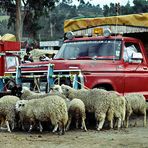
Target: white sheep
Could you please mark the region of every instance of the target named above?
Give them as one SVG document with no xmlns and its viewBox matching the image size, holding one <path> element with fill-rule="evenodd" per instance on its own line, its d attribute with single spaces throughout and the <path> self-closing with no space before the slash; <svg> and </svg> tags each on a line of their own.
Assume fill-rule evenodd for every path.
<svg viewBox="0 0 148 148">
<path fill-rule="evenodd" d="M 81 99 L 84 103 L 87 111 L 95 113 L 95 117 L 98 124 L 99 122 L 97 129 L 98 131 L 102 129 L 106 116 L 110 122 L 110 127 L 113 128 L 113 120 L 114 116 L 117 118 L 119 118 L 119 122 L 118 124 L 120 128 L 121 120 L 124 120 L 125 108 L 125 102 L 123 98 L 122 97 L 122 102 L 120 99 L 120 97 L 115 93 L 117 92 L 109 92 L 105 90 L 101 89 L 92 89 L 88 90 L 84 89 L 76 90 L 72 88 L 69 86 L 62 84 L 61 87 L 64 94 L 65 95 L 70 99 L 76 98 Z M 118 112 L 120 109 L 117 108 L 117 104 L 124 103 L 123 104 L 123 108 L 122 110 L 123 118 L 121 114 L 120 116 Z M 118 103 L 115 102 L 118 101 L 118 102 Z M 121 118 L 123 119 L 120 119 Z"/>
<path fill-rule="evenodd" d="M 72 120 L 72 118 L 75 118 L 76 126 L 76 128 L 78 128 L 79 122 L 80 119 L 81 121 L 81 129 L 84 129 L 84 131 L 88 131 L 87 130 L 85 123 L 86 115 L 85 110 L 85 106 L 82 100 L 75 98 L 72 100 L 67 102 L 68 104 L 68 118 L 69 116 L 68 121 L 66 128 L 66 130 L 68 130 Z"/>
<path fill-rule="evenodd" d="M 133 93 L 125 95 L 126 103 L 126 114 L 125 123 L 125 127 L 128 127 L 129 121 L 129 117 L 130 117 L 132 113 L 136 113 L 136 114 L 138 113 L 139 115 L 139 113 L 143 115 L 144 115 L 143 124 L 144 128 L 146 125 L 146 103 L 145 98 L 142 94 Z"/>
<path fill-rule="evenodd" d="M 28 131 L 31 131 L 33 126 L 35 122 L 35 121 L 39 121 L 39 123 L 42 121 L 49 121 L 49 119 L 54 127 L 53 132 L 57 131 L 58 127 L 60 133 L 64 134 L 65 130 L 65 125 L 67 124 L 68 116 L 67 107 L 65 101 L 61 97 L 54 95 L 51 96 L 48 96 L 44 98 L 39 99 L 23 100 L 17 102 L 16 105 L 16 109 L 19 113 L 21 121 L 26 120 L 26 118 L 30 120 L 30 130 Z"/>
<path fill-rule="evenodd" d="M 76 124 L 76 128 L 78 128 L 79 120 L 81 120 L 81 129 L 84 129 L 84 131 L 88 131 L 87 130 L 85 123 L 86 115 L 85 110 L 85 106 L 82 100 L 75 98 L 72 100 L 70 100 L 63 95 L 62 92 L 63 92 L 61 86 L 59 85 L 54 85 L 53 89 L 52 87 L 52 92 L 50 93 L 55 94 L 57 94 L 61 96 L 65 99 L 67 105 L 68 111 L 68 117 L 69 115 L 68 122 L 66 128 L 66 130 L 68 130 L 72 120 L 72 118 L 75 118 Z"/>
<path fill-rule="evenodd" d="M 27 87 L 23 87 L 21 96 L 21 100 L 25 100 L 36 99 L 42 98 L 47 96 L 50 94 L 42 93 L 37 93 L 32 91 L 28 88 Z"/>
<path fill-rule="evenodd" d="M 0 118 L 2 121 L 3 123 L 4 121 L 7 127 L 7 129 L 10 133 L 12 129 L 13 130 L 15 126 L 15 120 L 16 114 L 15 109 L 15 105 L 18 100 L 20 100 L 18 97 L 9 95 L 5 95 L 7 96 L 4 96 L 0 98 Z M 10 127 L 11 124 L 11 129 Z"/>
<path fill-rule="evenodd" d="M 109 92 L 112 96 L 112 102 L 114 110 L 112 109 L 108 111 L 108 116 L 107 118 L 110 122 L 110 127 L 113 128 L 113 126 L 116 127 L 116 125 L 113 125 L 113 120 L 116 119 L 115 121 L 117 121 L 114 123 L 117 123 L 117 129 L 121 128 L 121 127 L 123 124 L 125 120 L 126 106 L 126 102 L 125 97 L 119 94 L 118 92 L 114 91 L 109 91 L 108 94 Z"/>
</svg>

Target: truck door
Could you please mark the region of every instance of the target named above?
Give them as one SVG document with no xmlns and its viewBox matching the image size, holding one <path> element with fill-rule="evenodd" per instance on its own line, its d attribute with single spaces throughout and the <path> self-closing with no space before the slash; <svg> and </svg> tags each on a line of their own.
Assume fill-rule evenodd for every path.
<svg viewBox="0 0 148 148">
<path fill-rule="evenodd" d="M 125 42 L 124 52 L 123 53 L 123 57 L 125 64 L 125 81 L 124 90 L 125 94 L 131 92 L 139 92 L 145 95 L 146 96 L 148 96 L 148 68 L 146 62 L 145 60 L 144 62 L 144 58 L 143 56 L 143 60 L 136 59 L 138 60 L 132 60 L 131 57 L 134 53 L 141 53 L 141 49 L 140 44 L 139 44 L 136 42 Z"/>
</svg>

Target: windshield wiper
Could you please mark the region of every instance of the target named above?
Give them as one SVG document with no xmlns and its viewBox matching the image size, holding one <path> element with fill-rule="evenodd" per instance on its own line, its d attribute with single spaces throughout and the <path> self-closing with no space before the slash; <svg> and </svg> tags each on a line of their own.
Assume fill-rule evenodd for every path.
<svg viewBox="0 0 148 148">
<path fill-rule="evenodd" d="M 92 59 L 97 60 L 114 60 L 118 59 L 114 56 L 95 56 L 93 57 L 92 58 Z"/>
<path fill-rule="evenodd" d="M 78 59 L 83 60 L 87 60 L 94 59 L 92 57 L 84 56 L 82 57 L 78 57 L 75 59 L 80 60 Z"/>
<path fill-rule="evenodd" d="M 51 60 L 66 60 L 63 58 L 54 58 Z"/>
<path fill-rule="evenodd" d="M 76 60 L 78 58 L 73 57 L 72 58 L 68 58 L 68 60 Z"/>
</svg>

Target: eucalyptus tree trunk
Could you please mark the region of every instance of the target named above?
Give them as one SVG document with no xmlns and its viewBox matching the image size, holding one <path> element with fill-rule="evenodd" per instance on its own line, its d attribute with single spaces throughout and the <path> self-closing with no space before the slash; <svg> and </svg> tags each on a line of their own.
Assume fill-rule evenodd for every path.
<svg viewBox="0 0 148 148">
<path fill-rule="evenodd" d="M 21 0 L 16 0 L 16 39 L 17 41 L 21 41 L 22 34 L 22 30 L 21 19 Z"/>
</svg>

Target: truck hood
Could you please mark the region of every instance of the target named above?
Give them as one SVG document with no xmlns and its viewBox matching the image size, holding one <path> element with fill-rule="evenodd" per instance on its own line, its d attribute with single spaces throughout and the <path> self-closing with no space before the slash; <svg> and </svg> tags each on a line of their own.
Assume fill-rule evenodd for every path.
<svg viewBox="0 0 148 148">
<path fill-rule="evenodd" d="M 111 71 L 116 70 L 116 66 L 122 63 L 120 62 L 122 61 L 105 60 L 52 60 L 43 62 L 38 62 L 26 63 L 21 65 L 22 69 L 22 71 L 46 71 L 48 67 L 49 64 L 54 64 L 54 70 L 58 71 L 65 70 L 69 71 L 74 70 L 89 71 Z"/>
</svg>

